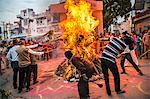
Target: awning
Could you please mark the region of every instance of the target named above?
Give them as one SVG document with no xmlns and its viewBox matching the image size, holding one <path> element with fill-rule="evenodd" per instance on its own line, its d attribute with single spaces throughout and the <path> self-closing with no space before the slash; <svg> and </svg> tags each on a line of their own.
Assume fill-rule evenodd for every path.
<svg viewBox="0 0 150 99">
<path fill-rule="evenodd" d="M 22 38 L 26 37 L 26 34 L 16 34 L 14 35 L 13 35 L 9 38 Z"/>
</svg>

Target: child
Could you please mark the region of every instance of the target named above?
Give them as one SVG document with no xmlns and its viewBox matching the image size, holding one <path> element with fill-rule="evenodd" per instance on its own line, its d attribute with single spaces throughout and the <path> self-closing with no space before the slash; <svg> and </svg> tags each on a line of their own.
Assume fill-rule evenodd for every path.
<svg viewBox="0 0 150 99">
<path fill-rule="evenodd" d="M 37 73 L 38 67 L 36 63 L 36 57 L 34 55 L 30 55 L 31 61 L 31 73 L 33 73 L 33 84 L 34 84 L 38 83 L 37 78 Z"/>
</svg>

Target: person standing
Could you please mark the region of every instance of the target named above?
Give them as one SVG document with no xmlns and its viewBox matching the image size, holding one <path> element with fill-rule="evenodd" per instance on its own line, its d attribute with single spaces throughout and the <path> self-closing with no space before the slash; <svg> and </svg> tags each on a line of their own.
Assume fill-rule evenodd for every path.
<svg viewBox="0 0 150 99">
<path fill-rule="evenodd" d="M 79 79 L 78 86 L 78 90 L 80 98 L 81 99 L 90 99 L 89 92 L 89 85 L 88 83 L 89 77 L 90 79 L 95 71 L 94 69 L 94 65 L 92 64 L 91 64 L 80 57 L 77 57 L 73 55 L 71 51 L 66 51 L 65 53 L 65 57 L 70 60 L 68 60 L 68 61 L 75 66 L 80 73 L 81 75 Z M 101 83 L 99 87 L 102 87 L 103 86 Z"/>
<path fill-rule="evenodd" d="M 120 64 L 123 71 L 121 74 L 126 74 L 125 67 L 124 68 L 125 59 L 126 59 L 131 63 L 138 73 L 142 76 L 143 74 L 136 64 L 133 60 L 131 56 L 130 51 L 134 49 L 134 40 L 133 42 L 132 37 L 126 35 L 128 34 L 126 30 L 125 33 L 124 31 L 121 35 L 121 38 L 125 43 L 127 45 L 125 51 L 122 53 L 121 62 Z"/>
<path fill-rule="evenodd" d="M 12 69 L 13 69 L 13 86 L 15 90 L 17 87 L 17 83 L 18 73 L 19 69 L 18 58 L 17 48 L 19 48 L 18 41 L 19 40 L 15 39 L 13 41 L 13 47 L 11 48 L 10 49 L 7 54 L 7 56 L 6 56 L 9 61 L 10 61 Z"/>
<path fill-rule="evenodd" d="M 116 58 L 119 54 L 123 52 L 126 46 L 126 45 L 123 41 L 118 38 L 119 35 L 115 35 L 106 46 L 106 47 L 102 53 L 101 58 L 100 56 L 101 61 L 102 71 L 104 75 L 105 84 L 106 86 L 106 90 L 108 95 L 111 96 L 111 91 L 109 81 L 109 76 L 108 69 L 112 72 L 114 79 L 115 86 L 115 90 L 117 94 L 125 93 L 125 91 L 120 89 L 120 77 L 117 66 L 116 62 Z"/>
<path fill-rule="evenodd" d="M 2 54 L 0 52 L 0 75 L 2 75 L 2 61 L 3 63 L 4 65 L 4 62 L 2 58 Z"/>
<path fill-rule="evenodd" d="M 4 63 L 3 59 L 2 58 L 2 44 L 0 44 L 0 75 L 2 75 L 2 61 Z"/>
<path fill-rule="evenodd" d="M 148 51 L 150 48 L 150 30 L 148 30 L 148 32 L 144 34 L 143 38 L 142 39 L 142 40 L 144 44 L 144 52 Z M 148 60 L 148 54 L 147 52 L 146 57 Z"/>
<path fill-rule="evenodd" d="M 31 73 L 33 73 L 33 84 L 34 84 L 38 83 L 37 79 L 37 75 L 38 71 L 37 73 L 38 69 L 38 64 L 37 66 L 36 61 L 35 57 L 36 59 L 35 55 L 30 54 L 31 64 Z"/>
<path fill-rule="evenodd" d="M 136 40 L 136 51 L 135 51 L 138 58 L 141 54 L 141 42 L 142 40 L 139 34 L 138 33 Z"/>
<path fill-rule="evenodd" d="M 44 54 L 44 52 L 36 52 L 30 49 L 25 46 L 26 44 L 24 40 L 21 42 L 21 46 L 17 49 L 18 56 L 19 66 L 20 67 L 19 72 L 19 84 L 18 93 L 21 93 L 22 91 L 24 80 L 25 78 L 26 82 L 25 80 L 26 84 L 27 82 L 26 91 L 29 91 L 30 89 L 30 82 L 31 70 L 30 72 L 31 66 L 30 68 L 31 64 L 30 54 L 34 54 L 39 55 Z"/>
</svg>

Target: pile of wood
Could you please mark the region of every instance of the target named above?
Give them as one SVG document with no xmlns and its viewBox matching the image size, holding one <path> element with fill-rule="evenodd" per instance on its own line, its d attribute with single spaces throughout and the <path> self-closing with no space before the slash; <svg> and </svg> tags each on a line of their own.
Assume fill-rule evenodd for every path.
<svg viewBox="0 0 150 99">
<path fill-rule="evenodd" d="M 79 72 L 77 71 L 76 67 L 69 63 L 67 59 L 65 60 L 60 64 L 58 66 L 55 72 L 56 75 L 60 77 L 63 77 L 64 79 L 65 80 L 73 82 L 74 81 L 78 81 L 78 80 L 80 76 Z M 100 60 L 94 60 L 93 62 L 95 66 L 95 68 L 94 68 L 96 72 L 94 76 L 93 74 L 93 76 L 90 80 L 90 81 L 94 81 L 102 78 L 102 73 Z"/>
</svg>

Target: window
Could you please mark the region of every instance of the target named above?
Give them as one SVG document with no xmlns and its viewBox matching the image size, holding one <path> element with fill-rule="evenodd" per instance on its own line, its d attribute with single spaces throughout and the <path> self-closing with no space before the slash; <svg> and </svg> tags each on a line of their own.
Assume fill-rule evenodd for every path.
<svg viewBox="0 0 150 99">
<path fill-rule="evenodd" d="M 23 16 L 26 16 L 27 14 L 25 9 L 23 12 Z"/>
<path fill-rule="evenodd" d="M 27 19 L 24 19 L 24 25 L 27 25 Z"/>
<path fill-rule="evenodd" d="M 56 13 L 56 14 L 53 15 L 53 22 L 59 22 L 60 20 L 60 15 Z"/>
<path fill-rule="evenodd" d="M 37 19 L 36 21 L 37 25 L 39 25 L 39 21 Z"/>
</svg>

